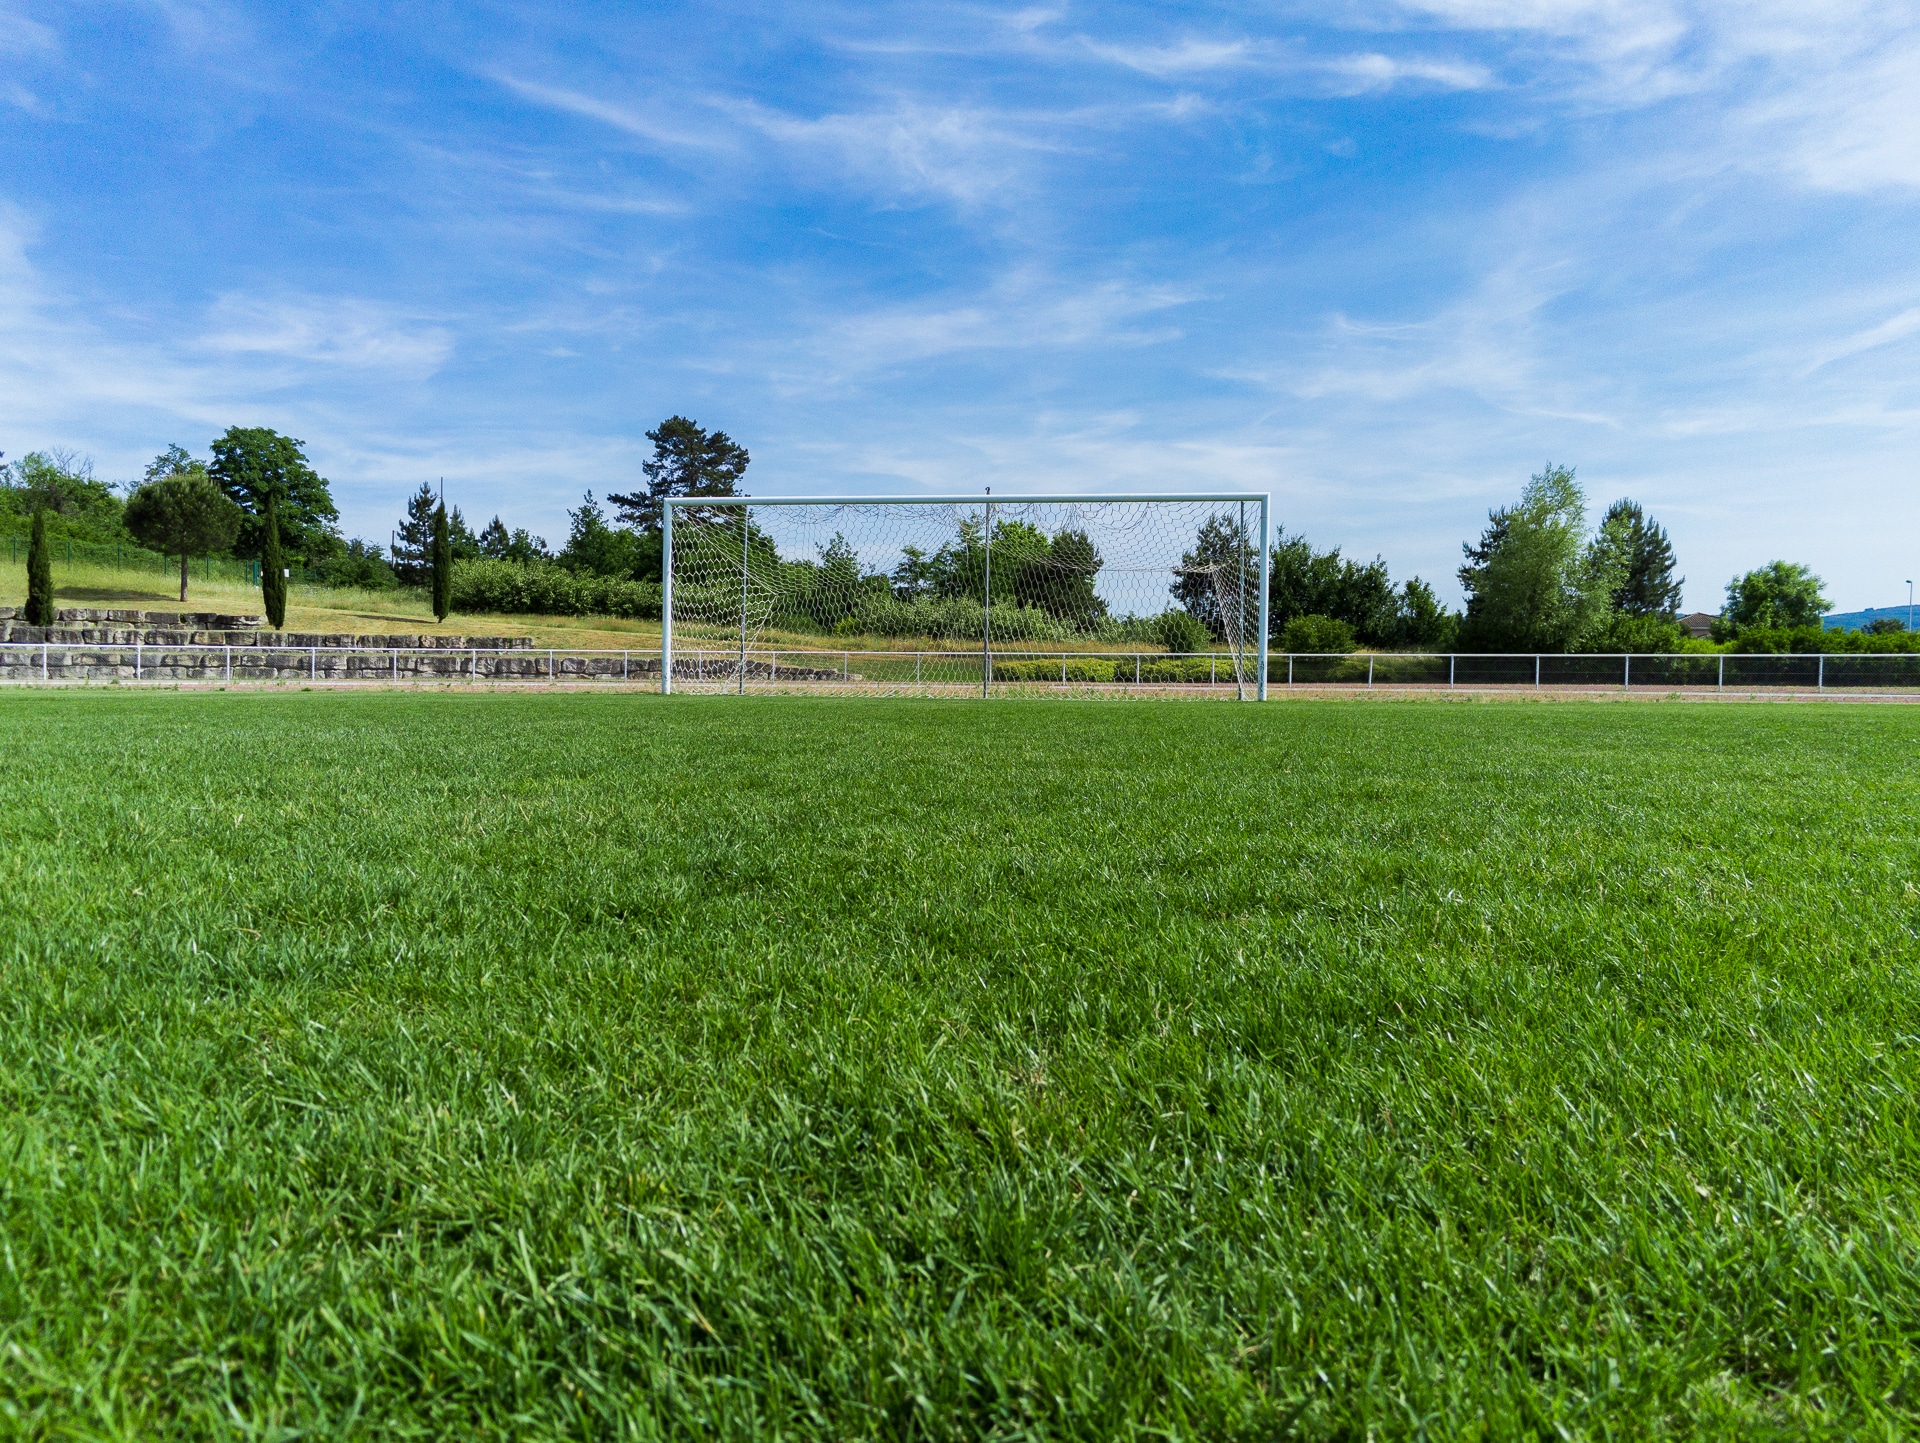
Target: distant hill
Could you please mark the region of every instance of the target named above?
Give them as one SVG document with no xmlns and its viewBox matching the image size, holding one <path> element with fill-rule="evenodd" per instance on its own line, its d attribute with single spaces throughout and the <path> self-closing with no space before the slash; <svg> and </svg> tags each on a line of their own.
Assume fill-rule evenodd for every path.
<svg viewBox="0 0 1920 1443">
<path fill-rule="evenodd" d="M 1869 622 L 1880 617 L 1892 617 L 1906 624 L 1909 619 L 1909 607 L 1903 603 L 1897 606 L 1874 608 L 1849 612 L 1828 614 L 1823 618 L 1825 629 L 1853 631 L 1861 629 Z M 1920 620 L 1920 610 L 1916 610 L 1914 617 Z"/>
</svg>

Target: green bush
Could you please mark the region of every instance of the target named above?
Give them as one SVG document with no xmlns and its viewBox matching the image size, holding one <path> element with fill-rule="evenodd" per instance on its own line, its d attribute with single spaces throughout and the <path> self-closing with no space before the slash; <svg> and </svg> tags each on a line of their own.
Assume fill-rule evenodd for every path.
<svg viewBox="0 0 1920 1443">
<path fill-rule="evenodd" d="M 1577 649 L 1591 653 L 1618 653 L 1651 654 L 1681 652 L 1689 634 L 1676 622 L 1660 616 L 1632 615 L 1615 612 L 1603 628 Z"/>
<path fill-rule="evenodd" d="M 993 666 L 994 681 L 1012 681 L 1110 683 L 1116 680 L 1116 662 L 1112 659 L 1067 657 L 1065 661 L 1040 659 L 995 660 Z M 1131 680 L 1131 660 L 1125 662 L 1126 680 Z"/>
<path fill-rule="evenodd" d="M 1304 615 L 1292 618 L 1282 632 L 1280 649 L 1287 653 L 1348 653 L 1355 649 L 1354 629 L 1344 621 L 1320 615 Z"/>
<path fill-rule="evenodd" d="M 463 613 L 534 614 L 573 616 L 599 615 L 636 619 L 659 619 L 661 615 L 661 587 L 653 583 L 576 573 L 547 562 L 524 566 L 507 560 L 458 560 L 452 567 L 452 609 Z"/>
<path fill-rule="evenodd" d="M 970 639 L 983 635 L 984 609 L 980 602 L 970 597 L 900 599 L 890 594 L 866 594 L 855 599 L 852 612 L 833 627 L 835 634 L 938 639 Z M 992 635 L 997 640 L 1069 641 L 1100 635 L 1102 628 L 1080 626 L 1035 607 L 995 603 L 992 615 Z M 784 629 L 811 630 L 818 625 L 806 612 L 796 609 L 790 615 L 777 610 L 771 624 Z"/>
<path fill-rule="evenodd" d="M 1729 649 L 1732 653 L 1757 654 L 1898 654 L 1920 652 L 1920 633 L 1903 632 L 1874 634 L 1809 626 L 1791 628 L 1745 628 L 1738 633 Z"/>
<path fill-rule="evenodd" d="M 1192 653 L 1210 649 L 1215 644 L 1213 635 L 1199 619 L 1185 609 L 1172 608 L 1154 617 L 1147 618 L 1128 629 L 1135 633 L 1134 639 L 1150 641 L 1170 653 Z"/>
</svg>

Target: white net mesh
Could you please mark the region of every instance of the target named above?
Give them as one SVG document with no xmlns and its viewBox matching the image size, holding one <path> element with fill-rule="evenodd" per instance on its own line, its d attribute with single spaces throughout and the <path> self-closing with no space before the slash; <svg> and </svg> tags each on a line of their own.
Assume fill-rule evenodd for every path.
<svg viewBox="0 0 1920 1443">
<path fill-rule="evenodd" d="M 675 689 L 974 690 L 1204 685 L 1247 696 L 1256 688 L 1261 543 L 1258 500 L 1222 501 L 1079 500 L 954 503 L 838 502 L 678 506 L 673 519 L 671 619 Z"/>
</svg>

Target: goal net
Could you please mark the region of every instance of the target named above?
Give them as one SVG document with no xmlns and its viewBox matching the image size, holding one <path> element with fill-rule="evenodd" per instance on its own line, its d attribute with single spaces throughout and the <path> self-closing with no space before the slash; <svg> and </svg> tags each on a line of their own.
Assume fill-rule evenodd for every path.
<svg viewBox="0 0 1920 1443">
<path fill-rule="evenodd" d="M 1264 691 L 1267 500 L 1256 494 L 1179 498 L 998 498 L 921 500 L 679 498 L 668 503 L 662 674 L 669 690 L 996 691 L 1013 689 L 1203 687 L 1246 698 Z"/>
</svg>

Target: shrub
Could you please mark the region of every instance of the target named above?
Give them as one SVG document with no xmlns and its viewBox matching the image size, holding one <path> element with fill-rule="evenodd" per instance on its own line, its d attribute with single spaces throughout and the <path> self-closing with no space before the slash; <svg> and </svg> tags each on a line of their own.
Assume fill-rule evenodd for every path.
<svg viewBox="0 0 1920 1443">
<path fill-rule="evenodd" d="M 1735 654 L 1812 654 L 1816 653 L 1895 654 L 1920 652 L 1920 633 L 1905 632 L 1872 634 L 1861 632 L 1822 629 L 1816 625 L 1791 628 L 1743 628 L 1728 649 Z"/>
<path fill-rule="evenodd" d="M 1659 616 L 1633 615 L 1615 612 L 1602 629 L 1578 649 L 1587 652 L 1648 654 L 1680 652 L 1689 636 L 1677 622 Z"/>
<path fill-rule="evenodd" d="M 1192 653 L 1210 649 L 1214 644 L 1214 636 L 1199 619 L 1184 609 L 1174 608 L 1146 620 L 1142 628 L 1144 638 L 1172 653 Z"/>
<path fill-rule="evenodd" d="M 1320 615 L 1305 615 L 1291 618 L 1281 635 L 1281 651 L 1291 653 L 1347 653 L 1355 650 L 1354 630 L 1344 621 Z"/>
<path fill-rule="evenodd" d="M 1026 659 L 1006 661 L 995 660 L 993 666 L 994 680 L 1011 681 L 1109 683 L 1116 680 L 1116 662 L 1110 659 L 1069 657 L 1064 660 Z M 1131 660 L 1125 664 L 1127 680 L 1131 680 Z"/>
<path fill-rule="evenodd" d="M 654 583 L 575 573 L 546 561 L 524 566 L 508 560 L 456 560 L 451 569 L 451 608 L 464 613 L 537 614 L 573 616 L 601 615 L 634 619 L 659 619 L 661 614 L 661 587 Z"/>
</svg>

